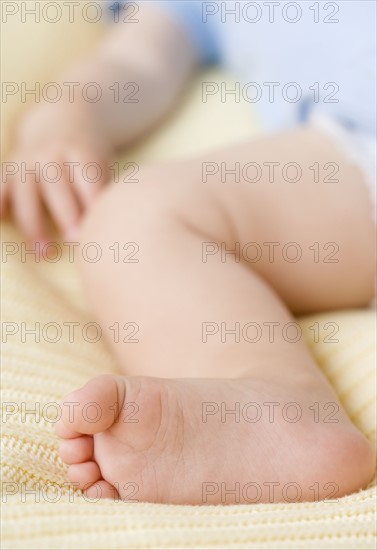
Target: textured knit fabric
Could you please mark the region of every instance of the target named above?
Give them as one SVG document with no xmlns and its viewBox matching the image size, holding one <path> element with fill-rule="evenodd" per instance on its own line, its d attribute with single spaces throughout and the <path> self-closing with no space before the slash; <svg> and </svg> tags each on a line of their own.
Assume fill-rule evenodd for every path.
<svg viewBox="0 0 377 550">
<path fill-rule="evenodd" d="M 332 502 L 289 504 L 200 507 L 156 505 L 137 503 L 88 502 L 81 496 L 69 490 L 65 476 L 66 468 L 58 457 L 58 442 L 53 431 L 53 405 L 68 391 L 83 384 L 88 378 L 103 372 L 117 372 L 115 364 L 101 341 L 93 345 L 78 336 L 72 344 L 63 336 L 60 341 L 53 343 L 54 335 L 45 331 L 48 323 L 78 322 L 80 327 L 94 320 L 86 313 L 73 266 L 66 258 L 55 264 L 24 264 L 16 254 L 3 263 L 3 284 L 6 291 L 3 301 L 3 322 L 24 323 L 29 330 L 38 321 L 46 336 L 38 343 L 23 330 L 25 343 L 21 342 L 21 333 L 7 336 L 7 343 L 3 345 L 2 409 L 4 414 L 2 427 L 3 549 L 67 549 L 222 548 L 262 549 L 266 548 L 361 549 L 375 547 L 375 484 L 356 494 Z M 374 333 L 375 329 L 374 313 L 366 310 L 330 313 L 301 320 L 301 326 L 318 363 L 332 383 L 354 423 L 374 442 L 376 437 L 375 413 L 376 397 Z M 17 242 L 18 235 L 7 225 L 3 230 L 3 241 Z M 316 322 L 320 330 L 317 338 L 314 326 Z M 340 327 L 335 335 L 330 335 L 336 326 Z M 28 414 L 26 410 L 36 410 L 36 414 Z"/>
</svg>

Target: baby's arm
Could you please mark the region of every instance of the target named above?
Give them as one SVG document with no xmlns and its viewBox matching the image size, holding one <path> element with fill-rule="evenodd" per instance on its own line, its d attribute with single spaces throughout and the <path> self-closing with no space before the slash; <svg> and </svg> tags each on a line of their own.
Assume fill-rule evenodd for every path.
<svg viewBox="0 0 377 550">
<path fill-rule="evenodd" d="M 139 22 L 131 24 L 121 23 L 117 24 L 93 53 L 62 76 L 61 82 L 77 82 L 81 84 L 80 89 L 89 82 L 95 82 L 102 89 L 102 99 L 96 103 L 91 103 L 76 95 L 73 104 L 67 100 L 56 103 L 41 103 L 28 112 L 18 126 L 12 159 L 18 163 L 24 162 L 29 170 L 39 161 L 41 178 L 28 174 L 23 182 L 21 176 L 22 171 L 2 182 L 1 209 L 3 215 L 7 205 L 11 207 L 17 223 L 31 241 L 45 242 L 49 238 L 42 212 L 44 204 L 66 238 L 74 238 L 80 215 L 92 201 L 99 188 L 106 182 L 109 159 L 117 148 L 131 142 L 153 127 L 171 108 L 193 71 L 197 62 L 197 55 L 187 33 L 167 15 L 158 9 L 144 6 L 138 15 Z M 95 162 L 101 166 L 103 176 L 96 184 L 90 183 L 80 176 L 83 166 L 90 162 Z M 44 181 L 42 167 L 55 161 L 62 167 L 64 176 L 57 182 Z M 73 179 L 67 165 L 71 161 L 80 163 Z"/>
<path fill-rule="evenodd" d="M 104 100 L 95 105 L 95 116 L 99 129 L 107 144 L 112 149 L 127 144 L 147 131 L 169 111 L 190 77 L 197 62 L 195 49 L 187 33 L 167 14 L 158 9 L 144 5 L 138 14 L 139 22 L 134 24 L 119 23 L 114 30 L 87 61 L 76 68 L 75 75 L 86 82 L 93 81 L 99 83 L 104 91 Z"/>
</svg>

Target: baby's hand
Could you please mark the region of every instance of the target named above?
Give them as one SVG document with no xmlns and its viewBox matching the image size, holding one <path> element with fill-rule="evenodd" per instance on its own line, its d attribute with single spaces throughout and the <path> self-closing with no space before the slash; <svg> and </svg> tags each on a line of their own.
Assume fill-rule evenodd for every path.
<svg viewBox="0 0 377 550">
<path fill-rule="evenodd" d="M 18 128 L 14 152 L 11 160 L 4 169 L 6 176 L 2 178 L 1 195 L 1 216 L 10 207 L 17 224 L 31 242 L 46 243 L 49 239 L 44 213 L 46 209 L 62 233 L 66 240 L 76 240 L 78 224 L 82 214 L 90 205 L 101 187 L 105 184 L 107 177 L 109 152 L 98 137 L 98 133 L 83 108 L 72 105 L 42 104 L 29 112 Z"/>
</svg>

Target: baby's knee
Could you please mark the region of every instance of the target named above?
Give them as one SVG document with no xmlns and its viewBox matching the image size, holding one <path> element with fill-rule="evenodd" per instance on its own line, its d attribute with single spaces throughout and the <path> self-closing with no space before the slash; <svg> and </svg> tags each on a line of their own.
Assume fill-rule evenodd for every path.
<svg viewBox="0 0 377 550">
<path fill-rule="evenodd" d="M 134 227 L 143 224 L 148 216 L 157 211 L 161 204 L 161 192 L 157 194 L 155 188 L 150 181 L 140 180 L 134 183 L 110 182 L 106 188 L 97 198 L 85 215 L 82 222 L 81 231 L 81 239 L 83 242 L 96 241 L 100 242 L 109 240 L 129 232 Z"/>
<path fill-rule="evenodd" d="M 172 222 L 193 227 L 198 231 L 206 231 L 206 225 L 210 221 L 220 221 L 216 215 L 217 204 L 203 184 L 195 179 L 195 175 L 190 172 L 189 167 L 183 164 L 175 165 L 140 168 L 138 179 L 135 183 L 111 183 L 101 194 L 85 216 L 82 225 L 81 235 L 82 241 L 108 242 L 125 238 L 129 239 L 134 235 L 142 236 L 148 233 L 152 236 L 157 233 L 166 229 L 166 224 Z"/>
</svg>

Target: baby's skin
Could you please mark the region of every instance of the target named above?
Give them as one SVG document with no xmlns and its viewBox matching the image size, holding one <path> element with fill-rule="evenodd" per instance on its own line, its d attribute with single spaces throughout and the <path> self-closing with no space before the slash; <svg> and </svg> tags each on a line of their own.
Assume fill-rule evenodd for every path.
<svg viewBox="0 0 377 550">
<path fill-rule="evenodd" d="M 81 262 L 80 271 L 89 303 L 117 360 L 120 374 L 97 376 L 62 400 L 63 415 L 55 430 L 61 439 L 60 457 L 68 466 L 68 478 L 90 497 L 177 504 L 216 504 L 311 501 L 339 498 L 365 487 L 374 475 L 375 455 L 371 444 L 351 422 L 327 379 L 322 375 L 301 338 L 288 337 L 280 328 L 296 324 L 293 315 L 366 306 L 373 296 L 375 225 L 371 215 L 372 205 L 361 173 L 329 139 L 310 126 L 248 142 L 191 160 L 142 168 L 138 184 L 106 185 L 106 166 L 117 148 L 138 138 L 167 113 L 196 67 L 195 51 L 182 31 L 163 14 L 150 7 L 142 22 L 126 34 L 118 29 L 88 59 L 71 71 L 69 79 L 98 80 L 105 85 L 114 80 L 136 80 L 146 92 L 138 105 L 62 105 L 55 109 L 42 105 L 22 122 L 15 145 L 15 159 L 65 159 L 94 160 L 104 165 L 104 178 L 90 192 L 81 181 L 64 181 L 55 193 L 45 182 L 30 181 L 25 190 L 15 177 L 2 191 L 2 213 L 11 210 L 18 224 L 32 242 L 43 242 L 50 237 L 41 211 L 45 205 L 65 237 L 99 244 L 104 251 L 117 242 L 136 242 L 140 255 L 135 263 L 114 262 L 110 257 L 98 263 Z M 302 169 L 302 178 L 288 183 L 278 170 L 272 183 L 267 177 L 252 186 L 243 173 L 238 182 L 225 180 L 218 171 L 203 181 L 203 164 L 245 165 L 252 160 L 260 166 L 273 161 L 282 166 L 295 161 Z M 115 341 L 111 326 L 133 319 L 140 329 L 136 342 Z M 313 164 L 335 163 L 339 170 L 338 182 L 329 184 L 313 179 Z M 243 253 L 251 243 L 274 243 L 275 256 L 264 254 L 255 262 Z M 303 252 L 298 261 L 290 261 L 278 251 L 292 241 Z M 327 243 L 335 243 L 336 262 L 325 262 Z M 258 340 L 251 327 L 275 327 L 274 331 L 263 330 Z"/>
<path fill-rule="evenodd" d="M 188 504 L 305 501 L 340 497 L 364 487 L 373 475 L 376 460 L 371 445 L 349 420 L 338 398 L 308 352 L 302 338 L 286 337 L 279 328 L 294 322 L 293 314 L 366 306 L 373 294 L 374 263 L 372 251 L 375 230 L 368 193 L 361 175 L 325 137 L 308 127 L 282 135 L 261 139 L 211 154 L 211 161 L 246 162 L 253 150 L 253 159 L 260 164 L 272 158 L 284 165 L 294 150 L 303 168 L 331 160 L 340 166 L 342 188 L 315 184 L 305 168 L 305 180 L 288 186 L 282 178 L 269 185 L 250 186 L 248 182 L 222 183 L 218 174 L 204 185 L 201 181 L 202 159 L 143 169 L 142 185 L 110 186 L 100 197 L 82 224 L 82 242 L 96 241 L 104 251 L 122 235 L 139 244 L 139 263 L 82 262 L 81 271 L 88 298 L 125 376 L 103 375 L 63 399 L 63 416 L 56 431 L 63 439 L 60 456 L 69 466 L 68 477 L 94 498 L 99 494 L 125 500 Z M 203 262 L 203 245 L 223 243 L 228 251 L 256 242 L 286 243 L 295 241 L 306 252 L 313 243 L 338 243 L 337 263 L 315 262 L 311 254 L 303 254 L 300 262 L 290 263 L 277 253 L 273 262 L 265 255 L 255 264 L 233 252 L 222 261 L 220 254 L 209 254 Z M 138 343 L 114 342 L 113 322 L 133 319 L 139 325 Z M 278 328 L 273 334 L 263 330 L 258 341 L 254 329 L 244 330 L 251 322 L 262 328 L 274 323 Z M 237 337 L 236 322 L 242 329 Z"/>
</svg>

